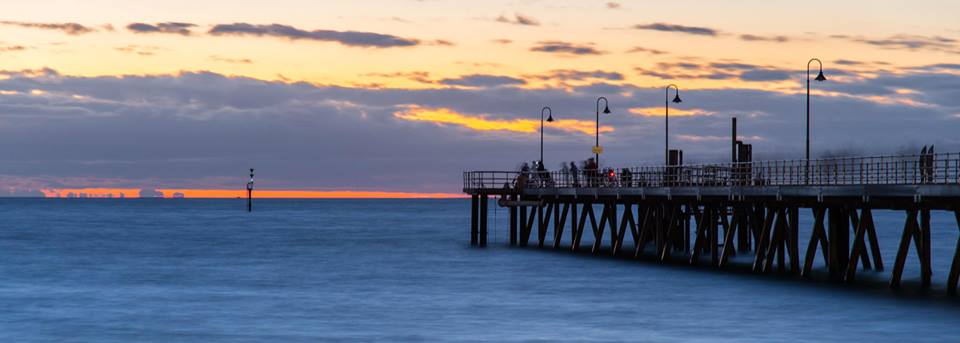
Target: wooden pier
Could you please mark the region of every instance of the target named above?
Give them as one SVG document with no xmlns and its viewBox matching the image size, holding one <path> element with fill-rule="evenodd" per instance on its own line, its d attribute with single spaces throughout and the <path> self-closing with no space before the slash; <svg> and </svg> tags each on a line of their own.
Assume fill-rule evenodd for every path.
<svg viewBox="0 0 960 343">
<path fill-rule="evenodd" d="M 853 283 L 859 270 L 883 270 L 888 266 L 881 255 L 873 212 L 877 210 L 895 210 L 904 213 L 899 249 L 892 265 L 891 287 L 899 288 L 909 249 L 915 249 L 923 288 L 931 285 L 931 211 L 952 211 L 960 226 L 960 153 L 810 160 L 746 162 L 700 165 L 676 165 L 571 173 L 554 172 L 474 171 L 464 173 L 464 192 L 472 196 L 471 244 L 482 247 L 487 245 L 487 220 L 490 198 L 509 210 L 509 246 L 593 251 L 597 254 L 651 256 L 661 261 L 682 259 L 691 264 L 707 264 L 724 269 L 734 255 L 752 256 L 754 272 L 781 272 L 809 278 L 814 268 L 815 255 L 821 254 L 832 279 Z M 960 276 L 960 244 L 958 240 L 947 282 L 948 293 L 955 294 Z M 799 237 L 799 212 L 810 211 L 813 221 L 810 237 Z M 586 231 L 595 239 L 590 247 L 581 244 Z M 552 224 L 552 238 L 547 234 Z"/>
</svg>

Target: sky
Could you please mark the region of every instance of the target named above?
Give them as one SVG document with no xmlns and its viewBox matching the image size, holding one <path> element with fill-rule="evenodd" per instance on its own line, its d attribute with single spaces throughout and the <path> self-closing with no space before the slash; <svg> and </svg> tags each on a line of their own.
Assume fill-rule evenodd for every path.
<svg viewBox="0 0 960 343">
<path fill-rule="evenodd" d="M 563 162 L 580 161 L 592 156 L 597 96 L 609 98 L 610 114 L 600 114 L 602 162 L 611 167 L 654 165 L 663 159 L 665 85 L 678 84 L 683 102 L 671 106 L 670 147 L 683 149 L 686 164 L 727 161 L 731 117 L 738 117 L 740 139 L 753 145 L 755 159 L 803 159 L 807 61 L 819 57 L 828 81 L 812 83 L 812 152 L 815 157 L 915 153 L 924 145 L 935 144 L 938 152 L 960 152 L 960 20 L 960 2 L 950 1 L 681 1 L 443 1 L 439 0 L 347 1 L 272 0 L 268 1 L 10 0 L 0 15 L 0 196 L 136 196 L 235 197 L 246 186 L 248 168 L 257 168 L 257 187 L 276 197 L 403 197 L 448 196 L 459 194 L 465 170 L 512 170 L 539 157 L 539 117 L 542 106 L 550 106 L 555 120 L 544 128 L 545 166 L 555 170 Z"/>
</svg>

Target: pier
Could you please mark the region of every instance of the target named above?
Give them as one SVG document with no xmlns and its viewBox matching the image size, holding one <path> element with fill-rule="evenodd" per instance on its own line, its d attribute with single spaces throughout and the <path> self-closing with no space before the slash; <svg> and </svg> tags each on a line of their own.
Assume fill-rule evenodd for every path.
<svg viewBox="0 0 960 343">
<path fill-rule="evenodd" d="M 749 161 L 750 147 L 734 141 L 732 162 L 683 166 L 681 152 L 671 151 L 669 165 L 612 169 L 608 172 L 593 170 L 570 172 L 469 171 L 463 173 L 463 191 L 471 197 L 471 245 L 486 247 L 490 199 L 509 210 L 509 246 L 564 249 L 604 254 L 653 257 L 657 260 L 728 267 L 733 256 L 744 255 L 752 257 L 752 270 L 759 273 L 778 272 L 809 278 L 815 267 L 815 255 L 821 254 L 832 280 L 853 283 L 859 270 L 884 270 L 889 262 L 881 256 L 873 212 L 877 210 L 895 210 L 904 214 L 898 251 L 892 263 L 890 287 L 899 288 L 905 265 L 911 248 L 916 251 L 922 288 L 930 287 L 932 277 L 931 260 L 931 211 L 952 211 L 960 228 L 960 153 L 856 157 L 809 160 Z M 953 258 L 947 281 L 947 291 L 955 295 L 960 274 L 960 240 L 953 255 L 937 258 Z M 813 222 L 810 237 L 799 237 L 799 211 L 811 211 Z M 586 232 L 594 238 L 592 246 L 581 245 Z"/>
</svg>

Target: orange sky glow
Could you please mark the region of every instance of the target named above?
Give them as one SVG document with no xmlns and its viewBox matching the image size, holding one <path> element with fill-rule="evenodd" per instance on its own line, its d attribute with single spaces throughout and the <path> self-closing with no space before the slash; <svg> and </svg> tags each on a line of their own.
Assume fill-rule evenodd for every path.
<svg viewBox="0 0 960 343">
<path fill-rule="evenodd" d="M 302 190 L 254 190 L 254 198 L 299 199 L 385 199 L 389 198 L 404 199 L 431 198 L 460 198 L 464 196 L 459 194 L 439 193 L 389 192 L 379 191 L 324 191 Z M 140 198 L 140 189 L 80 188 L 76 189 L 41 189 L 45 197 L 52 198 Z M 155 191 L 161 192 L 164 198 L 179 198 L 181 194 L 183 198 L 231 198 L 246 197 L 246 190 L 200 189 L 159 189 Z"/>
</svg>

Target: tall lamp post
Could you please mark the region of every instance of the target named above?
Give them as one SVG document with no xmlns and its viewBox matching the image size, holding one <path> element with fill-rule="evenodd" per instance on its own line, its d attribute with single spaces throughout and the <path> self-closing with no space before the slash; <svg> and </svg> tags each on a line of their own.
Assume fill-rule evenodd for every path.
<svg viewBox="0 0 960 343">
<path fill-rule="evenodd" d="M 679 88 L 675 84 L 671 84 L 665 87 L 665 165 L 669 165 L 669 103 L 671 102 L 669 97 L 669 91 L 671 87 L 675 89 L 676 93 L 674 98 L 672 102 L 677 103 L 681 103 L 682 101 L 679 96 Z"/>
<path fill-rule="evenodd" d="M 553 122 L 554 120 L 552 117 L 552 109 L 546 106 L 542 108 L 541 112 L 540 145 L 540 156 L 539 163 L 543 166 L 544 136 L 544 112 L 548 112 L 549 116 L 547 117 L 546 122 Z"/>
<path fill-rule="evenodd" d="M 611 112 L 609 108 L 608 101 L 605 97 L 598 97 L 596 104 L 596 132 L 595 149 L 597 149 L 600 147 L 599 142 L 599 126 L 600 102 L 602 99 L 604 103 L 604 107 L 603 114 L 610 114 Z M 595 162 L 599 167 L 599 151 L 595 150 Z"/>
<path fill-rule="evenodd" d="M 823 73 L 822 62 L 817 58 L 813 58 L 808 61 L 807 69 L 806 109 L 806 135 L 805 158 L 805 183 L 809 183 L 810 171 L 810 66 L 815 60 L 818 64 L 819 68 L 819 73 L 814 79 L 819 82 L 826 81 L 826 78 Z"/>
</svg>

